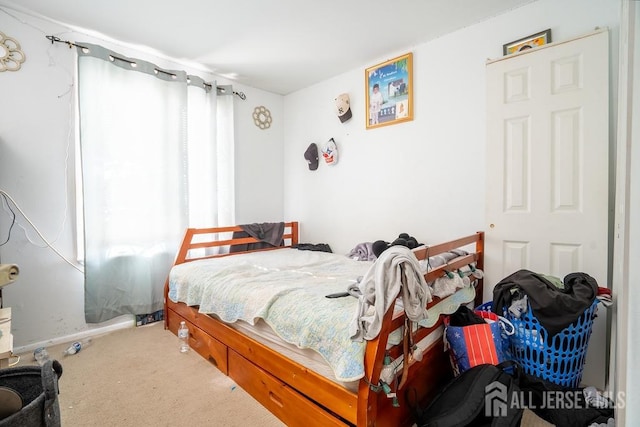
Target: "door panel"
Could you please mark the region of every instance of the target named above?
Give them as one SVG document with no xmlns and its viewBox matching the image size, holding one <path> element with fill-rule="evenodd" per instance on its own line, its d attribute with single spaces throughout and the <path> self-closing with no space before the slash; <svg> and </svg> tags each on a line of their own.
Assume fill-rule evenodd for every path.
<svg viewBox="0 0 640 427">
<path fill-rule="evenodd" d="M 487 63 L 487 138 L 485 292 L 484 300 L 492 299 L 492 287 L 502 279 L 521 268 L 562 278 L 570 272 L 585 272 L 594 277 L 601 286 L 607 286 L 608 226 L 609 77 L 608 72 L 608 34 L 605 29 L 571 41 L 551 44 Z M 583 380 L 601 388 L 604 384 L 606 338 L 604 308 L 596 319 Z"/>
</svg>

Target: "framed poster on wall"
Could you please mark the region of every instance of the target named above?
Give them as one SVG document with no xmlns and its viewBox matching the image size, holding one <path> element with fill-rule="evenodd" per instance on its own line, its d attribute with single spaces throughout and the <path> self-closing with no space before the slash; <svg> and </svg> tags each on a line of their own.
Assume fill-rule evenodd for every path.
<svg viewBox="0 0 640 427">
<path fill-rule="evenodd" d="M 408 53 L 368 68 L 365 71 L 366 115 L 366 128 L 369 129 L 398 123 L 413 120 L 413 96 L 412 67 L 412 53 Z"/>
</svg>

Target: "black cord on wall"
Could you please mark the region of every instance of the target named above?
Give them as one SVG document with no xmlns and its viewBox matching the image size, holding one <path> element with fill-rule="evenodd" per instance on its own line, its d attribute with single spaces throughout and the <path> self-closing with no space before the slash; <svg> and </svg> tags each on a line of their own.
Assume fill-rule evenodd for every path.
<svg viewBox="0 0 640 427">
<path fill-rule="evenodd" d="M 10 226 L 8 232 L 6 240 L 2 243 L 0 243 L 0 247 L 8 243 L 10 239 L 12 230 L 16 222 L 16 215 L 12 208 L 11 207 L 5 195 L 4 194 L 0 194 L 3 197 L 4 201 L 12 215 L 12 221 Z"/>
</svg>

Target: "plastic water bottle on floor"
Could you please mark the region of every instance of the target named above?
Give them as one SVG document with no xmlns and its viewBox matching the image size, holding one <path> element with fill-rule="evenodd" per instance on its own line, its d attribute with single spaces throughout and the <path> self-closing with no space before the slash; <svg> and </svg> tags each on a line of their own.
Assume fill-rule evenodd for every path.
<svg viewBox="0 0 640 427">
<path fill-rule="evenodd" d="M 77 353 L 91 344 L 91 339 L 85 339 L 87 340 L 77 341 L 72 343 L 63 353 L 64 356 L 72 355 Z"/>
<path fill-rule="evenodd" d="M 34 350 L 34 357 L 37 362 L 40 366 L 43 366 L 45 362 L 49 360 L 50 358 L 48 353 L 45 347 L 38 347 L 38 348 Z"/>
<path fill-rule="evenodd" d="M 178 331 L 178 337 L 180 342 L 179 349 L 181 353 L 185 353 L 189 351 L 189 331 L 188 327 L 185 322 L 186 321 L 181 321 Z"/>
</svg>

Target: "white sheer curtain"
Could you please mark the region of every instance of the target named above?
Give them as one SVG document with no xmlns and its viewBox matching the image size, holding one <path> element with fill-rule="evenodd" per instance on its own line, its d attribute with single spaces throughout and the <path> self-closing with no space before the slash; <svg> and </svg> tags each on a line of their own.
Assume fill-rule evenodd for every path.
<svg viewBox="0 0 640 427">
<path fill-rule="evenodd" d="M 233 182 L 234 170 L 234 132 L 233 95 L 217 96 L 210 91 L 202 91 L 202 82 L 199 78 L 190 76 L 190 81 L 196 84 L 188 86 L 188 123 L 189 145 L 188 155 L 189 209 L 189 223 L 191 227 L 210 227 L 217 224 L 228 225 L 235 223 L 234 186 Z M 212 166 L 211 159 L 217 159 L 216 164 Z M 216 117 L 215 121 L 210 119 Z"/>
<path fill-rule="evenodd" d="M 85 49 L 78 48 L 78 94 L 84 235 L 85 291 L 85 318 L 88 323 L 101 322 L 123 314 L 148 314 L 163 308 L 163 286 L 185 229 L 189 226 L 215 226 L 221 219 L 232 222 L 233 208 L 225 205 L 233 205 L 232 177 L 220 176 L 232 159 L 220 157 L 221 152 L 233 152 L 233 138 L 218 139 L 216 84 L 210 91 L 200 78 L 186 75 L 185 71 L 167 71 L 141 60 L 127 58 L 98 46 L 85 44 Z M 220 184 L 232 187 L 220 190 Z M 227 119 L 233 120 L 232 104 L 230 115 Z M 232 198 L 220 198 L 221 193 Z M 230 107 L 225 103 L 221 110 Z"/>
</svg>

